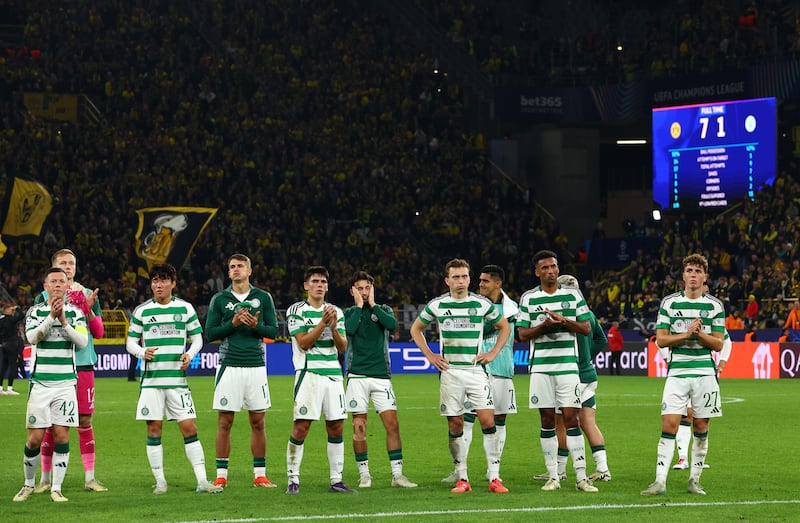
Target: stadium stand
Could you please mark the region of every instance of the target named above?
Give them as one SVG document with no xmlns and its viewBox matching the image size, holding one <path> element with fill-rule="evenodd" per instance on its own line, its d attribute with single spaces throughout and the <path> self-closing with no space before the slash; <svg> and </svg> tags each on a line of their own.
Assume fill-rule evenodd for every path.
<svg viewBox="0 0 800 523">
<path fill-rule="evenodd" d="M 0 152 L 3 181 L 16 174 L 34 177 L 52 189 L 55 207 L 43 236 L 35 239 L 3 239 L 9 249 L 0 261 L 3 286 L 17 302 L 27 307 L 39 288 L 39 275 L 53 250 L 66 244 L 81 254 L 80 281 L 101 290 L 104 309 L 132 308 L 149 294 L 145 279 L 130 276 L 136 263 L 132 240 L 137 227 L 136 209 L 161 205 L 194 205 L 220 208 L 183 269 L 181 294 L 202 309 L 213 293 L 214 275 L 225 272 L 225 259 L 233 252 L 247 252 L 255 262 L 254 282 L 272 291 L 280 309 L 301 297 L 302 270 L 310 264 L 323 263 L 333 272 L 332 302 L 349 303 L 345 280 L 354 270 L 367 267 L 394 306 L 424 303 L 443 287 L 441 269 L 450 257 L 502 264 L 510 278 L 507 287 L 520 293 L 531 284 L 530 256 L 543 247 L 558 251 L 563 271 L 581 274 L 586 295 L 598 316 L 643 321 L 653 314 L 653 301 L 675 286 L 677 261 L 687 251 L 703 251 L 713 263 L 713 291 L 738 308 L 751 292 L 759 296 L 764 324 L 784 321 L 788 299 L 797 299 L 800 271 L 795 258 L 800 235 L 796 165 L 783 158 L 780 179 L 725 220 L 692 221 L 686 216 L 668 216 L 659 229 L 637 225 L 630 234 L 654 235 L 662 241 L 659 253 L 643 253 L 622 272 L 590 272 L 580 265 L 558 226 L 529 190 L 501 176 L 487 162 L 481 131 L 467 125 L 461 85 L 435 67 L 435 56 L 419 51 L 389 17 L 366 1 L 292 2 L 155 1 L 148 5 L 112 0 L 93 3 L 30 1 L 5 5 L 2 59 Z M 579 22 L 554 1 L 522 14 L 512 1 L 419 2 L 414 3 L 451 41 L 464 48 L 496 85 L 606 83 L 635 77 L 691 74 L 786 58 L 798 50 L 796 26 L 787 23 L 788 2 L 771 2 L 757 11 L 740 11 L 738 1 L 703 2 L 704 12 L 687 16 L 688 1 L 653 10 L 632 2 L 576 2 L 595 15 Z M 32 116 L 23 106 L 22 92 L 79 93 L 94 117 L 56 123 Z M 766 240 L 771 223 L 779 234 Z M 619 42 L 625 53 L 612 51 Z"/>
</svg>

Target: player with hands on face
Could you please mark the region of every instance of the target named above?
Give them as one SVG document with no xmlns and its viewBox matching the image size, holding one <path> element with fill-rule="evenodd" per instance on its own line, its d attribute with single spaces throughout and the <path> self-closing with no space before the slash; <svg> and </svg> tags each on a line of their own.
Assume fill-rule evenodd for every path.
<svg viewBox="0 0 800 523">
<path fill-rule="evenodd" d="M 372 477 L 369 470 L 368 449 L 366 438 L 367 416 L 370 400 L 380 417 L 386 431 L 386 445 L 392 473 L 391 486 L 396 487 L 412 488 L 418 486 L 403 475 L 403 459 L 396 400 L 391 380 L 391 368 L 388 342 L 391 334 L 398 325 L 393 309 L 387 305 L 378 305 L 375 300 L 375 279 L 364 270 L 356 272 L 352 278 L 350 291 L 355 304 L 344 311 L 345 323 L 348 345 L 346 355 L 347 379 L 346 402 L 348 412 L 352 413 L 353 433 L 353 448 L 360 477 L 359 488 L 369 488 L 372 484 Z"/>
</svg>

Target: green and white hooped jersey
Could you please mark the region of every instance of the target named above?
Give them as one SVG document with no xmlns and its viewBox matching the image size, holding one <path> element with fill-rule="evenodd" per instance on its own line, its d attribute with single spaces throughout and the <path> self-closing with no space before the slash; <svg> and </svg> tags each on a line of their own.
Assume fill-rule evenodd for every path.
<svg viewBox="0 0 800 523">
<path fill-rule="evenodd" d="M 657 319 L 656 329 L 666 329 L 671 334 L 679 334 L 685 332 L 690 324 L 697 318 L 702 319 L 703 331 L 708 334 L 725 331 L 724 324 L 725 316 L 724 307 L 721 301 L 717 298 L 704 293 L 698 298 L 692 299 L 685 296 L 684 292 L 680 291 L 667 296 L 662 299 Z M 697 340 L 689 340 L 679 346 L 671 346 L 667 377 L 675 377 L 684 378 L 716 375 L 716 367 L 712 354 L 712 350 L 702 345 Z"/>
<path fill-rule="evenodd" d="M 62 332 L 63 328 L 57 319 L 46 337 L 34 346 L 32 352 L 30 381 L 49 387 L 59 387 L 74 386 L 77 382 L 77 375 L 75 359 L 76 346 Z M 45 301 L 31 307 L 27 312 L 25 331 L 29 332 L 39 326 L 50 314 L 51 309 L 48 303 Z M 68 303 L 64 306 L 67 323 L 77 331 L 88 335 L 88 329 L 86 319 L 82 311 L 73 305 Z"/>
<path fill-rule="evenodd" d="M 470 291 L 464 298 L 456 299 L 448 293 L 431 300 L 419 315 L 419 319 L 427 326 L 434 321 L 438 322 L 440 334 L 440 353 L 451 365 L 458 366 L 473 365 L 473 359 L 482 350 L 484 337 L 484 322 L 488 322 L 492 327 L 504 317 L 489 299 Z"/>
<path fill-rule="evenodd" d="M 186 372 L 180 369 L 181 365 L 180 357 L 186 350 L 186 344 L 189 337 L 203 332 L 195 310 L 189 302 L 173 296 L 168 304 L 160 304 L 152 298 L 136 307 L 133 312 L 127 336 L 140 341 L 140 345 L 145 349 L 158 347 L 151 361 L 142 361 L 141 388 L 179 388 L 187 386 Z"/>
<path fill-rule="evenodd" d="M 86 347 L 80 350 L 75 353 L 75 361 L 77 367 L 88 367 L 93 366 L 98 362 L 98 357 L 95 349 L 94 338 L 90 331 L 88 331 L 88 343 Z M 81 290 L 87 296 L 92 292 L 78 282 L 73 282 L 70 286 L 70 290 Z M 48 299 L 48 292 L 44 291 L 36 297 L 34 304 L 47 303 Z M 102 310 L 100 306 L 99 299 L 93 305 L 92 310 L 96 316 L 102 317 Z M 86 319 L 88 324 L 88 316 Z"/>
<path fill-rule="evenodd" d="M 305 351 L 300 348 L 294 336 L 299 333 L 308 332 L 314 329 L 321 320 L 325 306 L 332 305 L 324 302 L 320 308 L 315 308 L 306 301 L 300 301 L 287 308 L 286 319 L 289 333 L 292 338 L 293 364 L 296 371 L 305 370 L 316 374 L 332 376 L 342 376 L 342 370 L 338 360 L 338 351 L 335 345 L 330 327 L 326 326 L 322 333 L 315 343 L 309 350 Z M 346 335 L 343 310 L 334 305 L 337 316 L 336 329 L 342 336 Z"/>
<path fill-rule="evenodd" d="M 559 314 L 571 321 L 589 321 L 591 315 L 582 293 L 577 289 L 565 288 L 560 285 L 553 294 L 548 294 L 538 286 L 525 292 L 520 299 L 520 312 L 517 322 L 517 327 L 532 328 L 544 322 L 546 309 Z M 577 335 L 565 327 L 557 326 L 531 340 L 530 341 L 530 372 L 552 375 L 578 374 L 578 348 Z"/>
</svg>

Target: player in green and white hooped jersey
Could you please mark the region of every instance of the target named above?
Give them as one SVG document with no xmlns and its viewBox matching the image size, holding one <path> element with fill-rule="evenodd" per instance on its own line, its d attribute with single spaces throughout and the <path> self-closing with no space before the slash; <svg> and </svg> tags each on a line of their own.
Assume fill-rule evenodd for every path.
<svg viewBox="0 0 800 523">
<path fill-rule="evenodd" d="M 304 289 L 307 293 L 307 299 L 294 304 L 287 309 L 287 326 L 292 340 L 293 362 L 295 370 L 293 425 L 286 452 L 288 484 L 287 494 L 299 494 L 299 479 L 305 441 L 312 422 L 324 415 L 328 439 L 327 450 L 330 475 L 330 492 L 346 493 L 353 492 L 342 480 L 344 461 L 343 420 L 347 417 L 342 372 L 338 359 L 338 353 L 344 353 L 347 347 L 343 312 L 340 308 L 325 301 L 328 290 L 329 273 L 324 266 L 311 266 L 304 273 Z"/>
<path fill-rule="evenodd" d="M 494 403 L 490 381 L 485 366 L 491 363 L 500 353 L 511 334 L 510 324 L 486 297 L 469 292 L 470 276 L 467 260 L 455 258 L 445 265 L 445 284 L 449 287 L 449 292 L 430 301 L 411 326 L 412 339 L 431 364 L 441 372 L 440 383 L 440 414 L 448 418 L 449 447 L 459 478 L 451 492 L 460 493 L 471 491 L 467 473 L 466 452 L 463 435 L 464 430 L 463 415 L 465 411 L 475 410 L 484 435 L 484 449 L 487 460 L 490 492 L 501 493 L 509 492 L 499 477 L 500 451 L 494 417 Z M 428 345 L 423 331 L 434 321 L 438 322 L 440 335 L 440 354 L 434 353 Z M 483 352 L 483 339 L 490 334 L 485 332 L 487 322 L 495 329 L 499 331 L 493 347 L 489 352 Z"/>
<path fill-rule="evenodd" d="M 75 280 L 78 267 L 76 255 L 71 249 L 63 248 L 56 251 L 51 258 L 51 266 L 63 269 L 68 279 L 68 290 L 84 292 L 87 307 L 84 311 L 88 325 L 89 335 L 87 347 L 75 354 L 78 379 L 77 389 L 79 420 L 78 433 L 79 447 L 84 470 L 85 490 L 104 493 L 108 489 L 95 478 L 96 447 L 93 426 L 93 415 L 95 408 L 95 383 L 94 366 L 98 360 L 94 345 L 94 338 L 103 338 L 104 332 L 101 309 L 97 297 L 99 289 L 89 290 Z M 42 445 L 42 473 L 40 482 L 35 489 L 35 493 L 40 493 L 49 489 L 52 469 L 53 439 L 51 431 L 47 429 Z M 35 303 L 47 300 L 47 291 L 37 296 Z"/>
<path fill-rule="evenodd" d="M 187 458 L 192 466 L 197 480 L 197 492 L 221 492 L 223 487 L 210 484 L 207 480 L 203 447 L 198 437 L 196 421 L 196 410 L 186 377 L 186 371 L 191 361 L 203 348 L 202 330 L 194 306 L 172 294 L 176 286 L 176 269 L 169 264 L 155 264 L 149 269 L 153 298 L 139 305 L 132 314 L 126 346 L 128 352 L 142 361 L 141 386 L 136 418 L 146 421 L 147 443 L 146 449 L 149 463 L 156 481 L 155 494 L 167 493 L 167 485 L 163 468 L 162 425 L 165 414 L 168 420 L 176 420 L 184 440 L 184 447 Z M 191 344 L 186 352 L 187 337 Z"/>
<path fill-rule="evenodd" d="M 689 449 L 692 438 L 693 413 L 691 407 L 688 407 L 686 416 L 682 416 L 675 441 L 678 454 L 678 459 L 672 469 L 679 470 L 684 470 L 689 468 Z M 727 328 L 724 332 L 723 347 L 720 353 L 717 363 L 717 372 L 718 376 L 722 373 L 725 366 L 730 357 L 732 349 L 732 343 Z M 669 349 L 659 349 L 665 362 L 669 362 Z M 711 468 L 708 463 L 704 461 L 703 468 Z"/>
<path fill-rule="evenodd" d="M 669 469 L 674 454 L 675 440 L 681 418 L 687 406 L 692 407 L 694 436 L 688 492 L 696 494 L 706 494 L 699 482 L 708 448 L 708 428 L 709 418 L 722 416 L 718 382 L 712 351 L 720 351 L 723 346 L 725 313 L 722 303 L 716 298 L 703 293 L 703 285 L 707 279 L 708 263 L 706 258 L 699 254 L 691 254 L 683 259 L 684 290 L 664 297 L 660 305 L 656 327 L 656 342 L 659 347 L 669 348 L 671 352 L 662 400 L 662 429 L 659 441 L 655 481 L 640 494 L 645 495 L 666 494 L 666 483 Z"/>
<path fill-rule="evenodd" d="M 47 301 L 31 307 L 26 316 L 26 338 L 33 346 L 31 362 L 30 388 L 26 414 L 28 433 L 24 451 L 23 467 L 25 482 L 13 501 L 25 501 L 33 494 L 36 474 L 41 456 L 40 451 L 45 429 L 51 426 L 54 440 L 53 471 L 50 490 L 53 501 L 62 502 L 68 500 L 60 492 L 69 462 L 69 427 L 78 427 L 77 374 L 75 360 L 75 351 L 85 348 L 88 342 L 88 330 L 85 316 L 81 310 L 65 300 L 65 294 L 68 289 L 68 277 L 62 268 L 53 267 L 47 270 L 43 282 L 44 288 L 48 293 Z"/>
<path fill-rule="evenodd" d="M 501 459 L 506 439 L 506 419 L 508 414 L 517 414 L 516 395 L 513 379 L 514 375 L 513 348 L 515 339 L 510 335 L 497 357 L 487 365 L 494 402 L 494 419 L 497 432 L 499 454 Z M 502 288 L 505 272 L 500 266 L 491 264 L 483 267 L 479 276 L 479 294 L 489 299 L 507 320 L 513 333 L 517 315 L 519 311 L 518 304 L 508 296 Z M 465 461 L 468 457 L 476 415 L 474 411 L 464 413 L 464 429 Z M 493 349 L 498 333 L 487 323 L 484 332 L 488 333 L 483 341 L 483 351 L 487 352 Z M 443 482 L 454 482 L 458 480 L 457 472 L 453 471 Z"/>
<path fill-rule="evenodd" d="M 558 284 L 559 268 L 556 256 L 552 251 L 544 250 L 536 253 L 533 258 L 536 276 L 540 279 L 540 286 L 525 292 L 520 299 L 520 313 L 518 319 L 518 338 L 523 341 L 530 341 L 530 407 L 539 409 L 541 421 L 540 440 L 549 479 L 542 489 L 548 491 L 561 489 L 557 469 L 557 457 L 556 406 L 561 409 L 567 436 L 567 446 L 572 457 L 576 476 L 576 489 L 585 492 L 598 492 L 587 478 L 584 440 L 579 424 L 578 412 L 581 406 L 578 358 L 578 335 L 589 335 L 591 331 L 589 310 L 583 296 L 579 290 L 566 288 Z"/>
<path fill-rule="evenodd" d="M 682 416 L 675 441 L 678 454 L 678 460 L 672 469 L 679 470 L 684 470 L 689 468 L 689 448 L 691 443 L 692 435 L 693 414 L 691 407 L 687 407 L 687 411 L 686 415 Z M 731 354 L 732 348 L 732 342 L 726 328 L 723 334 L 723 346 L 718 357 L 717 368 L 717 375 L 721 374 Z M 671 355 L 669 348 L 665 348 L 657 347 L 665 363 L 669 363 Z M 709 295 L 709 289 L 707 284 L 703 284 L 703 292 Z M 703 468 L 710 468 L 709 464 L 704 461 Z"/>
<path fill-rule="evenodd" d="M 251 433 L 250 447 L 253 457 L 253 486 L 261 488 L 273 488 L 277 486 L 266 477 L 266 451 L 265 412 L 271 405 L 266 367 L 264 338 L 275 338 L 278 331 L 277 317 L 272 296 L 266 291 L 251 285 L 252 266 L 249 258 L 243 254 L 232 254 L 228 260 L 228 274 L 232 285 L 213 296 L 209 305 L 206 321 L 206 332 L 208 340 L 220 340 L 219 350 L 220 364 L 215 377 L 215 386 L 212 407 L 218 411 L 218 424 L 216 438 L 216 461 L 217 477 L 213 484 L 223 487 L 227 485 L 229 459 L 231 448 L 231 430 L 236 412 L 248 410 Z"/>
<path fill-rule="evenodd" d="M 596 422 L 596 401 L 595 397 L 598 384 L 598 376 L 593 363 L 594 357 L 601 352 L 608 350 L 608 340 L 594 313 L 590 311 L 591 334 L 587 336 L 579 335 L 577 339 L 579 355 L 578 360 L 581 389 L 581 407 L 578 414 L 580 426 L 590 444 L 591 452 L 596 464 L 596 471 L 588 477 L 592 481 L 611 481 L 611 474 L 608 467 L 604 436 Z M 566 430 L 561 413 L 557 410 L 556 422 L 558 445 L 558 469 L 559 477 L 565 477 L 569 451 L 566 441 Z M 579 289 L 578 279 L 571 275 L 563 274 L 558 277 L 559 284 L 564 287 Z M 549 474 L 534 476 L 534 479 L 549 479 Z"/>
</svg>

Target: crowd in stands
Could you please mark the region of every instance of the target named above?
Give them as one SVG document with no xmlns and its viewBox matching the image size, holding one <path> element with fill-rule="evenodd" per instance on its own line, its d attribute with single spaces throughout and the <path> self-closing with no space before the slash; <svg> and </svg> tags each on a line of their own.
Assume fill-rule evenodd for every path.
<svg viewBox="0 0 800 523">
<path fill-rule="evenodd" d="M 588 83 L 618 83 L 641 79 L 654 79 L 691 74 L 718 72 L 760 64 L 795 59 L 800 51 L 800 40 L 794 4 L 783 0 L 705 0 L 700 2 L 685 0 L 655 5 L 631 0 L 575 0 L 568 2 L 520 2 L 513 0 L 415 0 L 452 42 L 474 57 L 497 85 L 584 85 Z"/>
<path fill-rule="evenodd" d="M 680 290 L 682 259 L 687 253 L 703 253 L 709 260 L 709 292 L 724 301 L 728 314 L 740 317 L 744 328 L 754 325 L 758 328 L 783 328 L 790 311 L 800 296 L 800 260 L 797 255 L 800 244 L 800 181 L 798 167 L 792 160 L 785 160 L 784 167 L 772 186 L 761 187 L 755 198 L 720 214 L 693 217 L 685 214 L 667 214 L 659 226 L 636 226 L 630 234 L 655 237 L 659 248 L 647 254 L 639 250 L 628 266 L 619 271 L 595 271 L 584 285 L 587 299 L 598 316 L 610 321 L 618 319 L 629 328 L 640 329 L 643 323 L 654 318 L 661 296 Z"/>
<path fill-rule="evenodd" d="M 443 291 L 442 269 L 448 257 L 461 256 L 477 261 L 504 258 L 506 271 L 516 279 L 527 270 L 532 247 L 550 246 L 557 234 L 551 221 L 526 199 L 528 194 L 491 172 L 467 130 L 460 128 L 460 93 L 434 72 L 433 60 L 409 47 L 365 1 L 337 2 L 335 8 L 321 9 L 313 2 L 159 2 L 146 8 L 120 0 L 89 5 L 69 3 L 59 10 L 37 1 L 24 4 L 26 37 L 43 55 L 6 57 L 2 78 L 13 97 L 7 108 L 2 140 L 3 174 L 29 175 L 51 187 L 57 204 L 42 240 L 11 242 L 2 263 L 4 287 L 23 290 L 19 300 L 26 304 L 51 251 L 67 244 L 79 254 L 79 281 L 99 288 L 107 306 L 121 299 L 129 308 L 148 294 L 146 281 L 134 278 L 133 236 L 137 227 L 136 208 L 164 205 L 218 206 L 220 211 L 200 238 L 178 288 L 191 300 L 204 303 L 213 295 L 213 274 L 225 274 L 226 256 L 241 251 L 253 257 L 257 284 L 271 290 L 279 307 L 285 307 L 302 297 L 302 272 L 309 264 L 326 264 L 332 273 L 332 300 L 349 300 L 346 280 L 356 269 L 369 268 L 391 303 L 420 303 Z M 106 117 L 102 125 L 54 125 L 27 118 L 19 108 L 21 90 L 87 93 Z"/>
<path fill-rule="evenodd" d="M 254 260 L 253 282 L 273 292 L 278 309 L 302 298 L 302 273 L 309 264 L 325 264 L 331 272 L 331 301 L 349 304 L 347 278 L 362 267 L 376 275 L 380 298 L 395 306 L 422 303 L 444 291 L 441 268 L 456 255 L 470 260 L 475 270 L 485 263 L 498 263 L 508 272 L 506 287 L 517 296 L 535 283 L 529 263 L 533 252 L 546 247 L 559 253 L 563 273 L 576 271 L 568 240 L 525 190 L 489 169 L 478 130 L 464 127 L 462 94 L 457 83 L 434 70 L 434 57 L 419 53 L 369 1 L 345 0 L 322 8 L 318 2 L 157 1 L 146 4 L 114 0 L 93 3 L 12 2 L 8 19 L 24 26 L 25 47 L 40 52 L 5 54 L 0 65 L 2 183 L 15 174 L 34 177 L 51 188 L 56 204 L 43 236 L 34 240 L 3 238 L 9 250 L 0 261 L 3 287 L 23 306 L 30 305 L 51 253 L 63 246 L 79 255 L 78 281 L 99 289 L 104 308 L 131 308 L 150 294 L 147 280 L 136 276 L 134 245 L 138 208 L 169 205 L 205 206 L 220 208 L 179 274 L 179 294 L 202 307 L 225 282 L 227 256 L 242 251 Z M 598 317 L 650 318 L 662 295 L 677 288 L 682 254 L 701 251 L 712 261 L 712 291 L 736 307 L 752 293 L 761 305 L 759 320 L 782 316 L 786 298 L 797 298 L 800 190 L 793 165 L 788 165 L 775 184 L 732 215 L 705 220 L 681 216 L 667 217 L 661 228 L 636 231 L 661 237 L 660 253 L 642 253 L 623 272 L 585 273 L 584 291 Z M 58 124 L 37 120 L 22 110 L 21 93 L 26 90 L 85 93 L 102 112 L 99 124 Z M 475 31 L 499 32 L 476 2 L 436 2 L 438 19 L 455 21 L 457 11 L 473 13 L 452 36 L 469 40 Z M 608 54 L 599 47 L 580 58 L 599 67 Z M 546 40 L 542 23 L 529 19 L 521 37 L 534 32 Z M 545 61 L 519 60 L 538 70 Z M 687 38 L 700 32 L 688 23 Z M 689 63 L 687 71 L 698 72 L 699 63 Z M 640 65 L 651 50 L 641 49 Z"/>
</svg>

